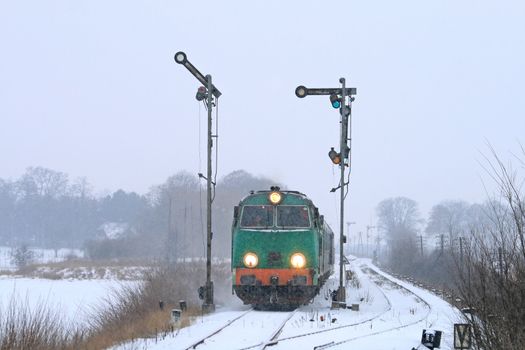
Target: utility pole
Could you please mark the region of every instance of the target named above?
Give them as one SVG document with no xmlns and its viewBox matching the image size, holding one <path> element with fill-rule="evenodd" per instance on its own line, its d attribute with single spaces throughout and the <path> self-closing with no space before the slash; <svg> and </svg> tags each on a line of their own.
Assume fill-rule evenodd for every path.
<svg viewBox="0 0 525 350">
<path fill-rule="evenodd" d="M 366 227 L 367 231 L 366 236 L 366 255 L 368 258 L 369 254 L 369 238 L 370 236 L 369 231 L 372 229 L 377 228 L 374 226 L 367 225 Z"/>
<path fill-rule="evenodd" d="M 350 240 L 350 226 L 354 224 L 356 224 L 356 222 L 349 222 L 345 223 L 347 224 L 347 233 L 348 243 L 348 247 L 352 246 L 351 245 Z"/>
<path fill-rule="evenodd" d="M 501 247 L 498 247 L 498 255 L 500 275 L 503 275 L 503 251 Z"/>
<path fill-rule="evenodd" d="M 463 237 L 460 236 L 459 238 L 460 248 L 460 260 L 463 265 Z"/>
<path fill-rule="evenodd" d="M 169 200 L 168 221 L 168 235 L 167 260 L 168 268 L 172 268 L 175 264 L 174 259 L 174 253 L 173 249 L 175 248 L 175 239 L 173 230 L 172 225 L 172 196 L 170 192 L 169 194 Z"/>
<path fill-rule="evenodd" d="M 184 217 L 183 234 L 182 234 L 180 239 L 178 240 L 182 242 L 182 246 L 185 253 L 183 255 L 181 251 L 181 258 L 186 258 L 189 246 L 187 242 L 188 233 L 187 232 L 187 215 L 188 207 L 189 206 L 185 205 L 184 210 Z"/>
<path fill-rule="evenodd" d="M 365 255 L 363 253 L 363 246 L 362 231 L 359 232 L 358 247 L 358 251 L 360 252 L 361 256 Z"/>
<path fill-rule="evenodd" d="M 422 257 L 423 255 L 423 236 L 421 235 L 419 235 L 420 241 L 420 251 Z"/>
<path fill-rule="evenodd" d="M 381 239 L 379 233 L 378 231 L 375 240 L 376 245 L 375 254 L 375 259 L 377 260 L 379 258 L 380 254 L 380 243 Z"/>
<path fill-rule="evenodd" d="M 174 57 L 176 62 L 185 66 L 203 85 L 197 90 L 196 99 L 199 101 L 206 99 L 206 103 L 208 114 L 207 161 L 207 176 L 205 177 L 199 173 L 199 177 L 204 178 L 207 182 L 207 240 L 206 263 L 206 281 L 205 286 L 199 288 L 199 297 L 204 300 L 202 307 L 203 311 L 215 311 L 213 292 L 213 283 L 211 279 L 211 246 L 213 236 L 212 229 L 212 185 L 216 186 L 212 181 L 212 159 L 213 137 L 217 137 L 217 135 L 212 135 L 212 108 L 217 105 L 214 102 L 214 96 L 216 100 L 221 96 L 221 92 L 212 84 L 212 79 L 211 75 L 202 76 L 202 73 L 189 62 L 184 52 L 177 52 Z"/>
<path fill-rule="evenodd" d="M 366 252 L 365 256 L 368 257 L 369 251 L 369 247 L 368 249 L 369 243 L 369 234 L 367 229 L 366 242 Z"/>
<path fill-rule="evenodd" d="M 350 174 L 351 170 L 351 159 L 350 155 L 351 145 L 351 105 L 354 100 L 352 96 L 356 94 L 356 88 L 347 88 L 345 78 L 340 78 L 341 88 L 307 88 L 304 86 L 298 86 L 295 91 L 296 97 L 303 98 L 309 95 L 329 95 L 331 104 L 333 108 L 339 109 L 341 117 L 340 124 L 340 149 L 339 153 L 332 148 L 328 154 L 333 163 L 340 165 L 340 179 L 339 186 L 329 192 L 335 192 L 338 188 L 340 192 L 340 283 L 336 299 L 340 302 L 346 302 L 346 297 L 345 288 L 343 283 L 344 279 L 344 252 L 343 248 L 344 242 L 344 212 L 345 186 L 349 185 L 345 181 L 345 167 L 348 166 Z"/>
</svg>

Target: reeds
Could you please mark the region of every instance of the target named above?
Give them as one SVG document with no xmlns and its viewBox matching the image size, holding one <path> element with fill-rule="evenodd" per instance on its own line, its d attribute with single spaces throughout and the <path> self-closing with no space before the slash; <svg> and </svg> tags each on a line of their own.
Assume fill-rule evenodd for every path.
<svg viewBox="0 0 525 350">
<path fill-rule="evenodd" d="M 93 350 L 104 349 L 141 338 L 155 338 L 162 334 L 166 335 L 177 328 L 189 325 L 191 317 L 201 314 L 200 303 L 196 296 L 199 283 L 203 281 L 205 272 L 201 264 L 185 264 L 177 267 L 157 267 L 147 274 L 144 282 L 134 286 L 123 285 L 113 289 L 105 299 L 87 312 L 85 324 L 75 326 L 63 319 L 58 307 L 42 302 L 33 305 L 27 300 L 12 298 L 5 309 L 0 309 L 0 350 L 73 350 Z M 171 323 L 171 309 L 179 307 L 179 300 L 185 300 L 189 307 L 183 314 L 181 321 L 176 325 Z M 226 265 L 216 267 L 216 279 L 227 283 L 229 269 Z"/>
</svg>

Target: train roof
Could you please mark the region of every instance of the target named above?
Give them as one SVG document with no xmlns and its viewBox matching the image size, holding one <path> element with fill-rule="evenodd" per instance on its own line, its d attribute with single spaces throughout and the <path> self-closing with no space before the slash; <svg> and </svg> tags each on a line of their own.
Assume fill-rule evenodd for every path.
<svg viewBox="0 0 525 350">
<path fill-rule="evenodd" d="M 304 200 L 308 201 L 309 203 L 313 204 L 311 200 L 305 194 L 298 191 L 290 190 L 282 190 L 277 186 L 273 186 L 268 190 L 266 190 L 250 191 L 249 195 L 248 195 L 241 199 L 240 203 L 244 202 L 244 201 L 253 196 L 264 194 L 268 194 L 272 192 L 277 191 L 284 194 L 291 194 L 299 197 Z"/>
<path fill-rule="evenodd" d="M 304 197 L 308 197 L 306 195 L 298 191 L 288 190 L 279 190 L 279 192 L 284 193 L 288 193 L 300 195 Z M 256 192 L 253 194 L 264 193 L 269 193 L 273 191 L 271 190 L 260 190 Z"/>
</svg>

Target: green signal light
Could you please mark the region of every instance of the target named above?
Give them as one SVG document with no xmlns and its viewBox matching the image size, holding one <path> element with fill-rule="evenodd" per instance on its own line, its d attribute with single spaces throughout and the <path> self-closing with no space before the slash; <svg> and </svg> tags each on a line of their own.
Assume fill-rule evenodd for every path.
<svg viewBox="0 0 525 350">
<path fill-rule="evenodd" d="M 337 108 L 336 109 L 341 107 L 341 99 L 338 95 L 334 94 L 333 94 L 331 95 L 330 96 L 330 101 L 332 105 L 333 108 Z"/>
</svg>

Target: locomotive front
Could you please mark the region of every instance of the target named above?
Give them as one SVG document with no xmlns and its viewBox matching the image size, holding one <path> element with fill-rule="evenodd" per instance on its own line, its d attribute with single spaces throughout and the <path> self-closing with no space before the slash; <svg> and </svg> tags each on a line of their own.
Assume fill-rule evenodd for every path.
<svg viewBox="0 0 525 350">
<path fill-rule="evenodd" d="M 239 298 L 246 304 L 253 304 L 258 306 L 283 305 L 295 306 L 307 303 L 319 292 L 320 287 L 332 271 L 330 249 L 333 255 L 333 232 L 331 236 L 318 213 L 317 209 L 305 195 L 294 191 L 280 191 L 278 187 L 272 187 L 272 191 L 259 191 L 243 199 L 234 211 L 234 220 L 232 230 L 232 257 L 233 289 Z"/>
</svg>

